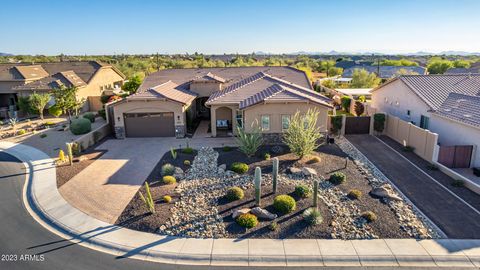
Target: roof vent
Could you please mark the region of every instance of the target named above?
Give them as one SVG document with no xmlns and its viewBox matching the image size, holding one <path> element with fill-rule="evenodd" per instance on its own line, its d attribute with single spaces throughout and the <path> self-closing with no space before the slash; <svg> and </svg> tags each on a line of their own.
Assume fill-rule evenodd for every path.
<svg viewBox="0 0 480 270">
<path fill-rule="evenodd" d="M 447 112 L 451 112 L 451 109 L 447 108 L 445 108 L 444 111 Z"/>
<path fill-rule="evenodd" d="M 463 116 L 466 118 L 471 118 L 472 116 L 472 114 L 464 114 Z"/>
<path fill-rule="evenodd" d="M 458 103 L 462 103 L 468 100 L 464 99 L 459 99 L 455 101 Z"/>
</svg>

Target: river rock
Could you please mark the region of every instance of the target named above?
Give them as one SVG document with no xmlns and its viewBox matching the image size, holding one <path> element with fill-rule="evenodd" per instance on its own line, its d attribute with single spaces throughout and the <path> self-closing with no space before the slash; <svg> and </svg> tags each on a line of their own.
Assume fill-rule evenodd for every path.
<svg viewBox="0 0 480 270">
<path fill-rule="evenodd" d="M 294 167 L 290 167 L 289 170 L 291 174 L 293 174 L 297 175 L 302 174 L 302 169 Z"/>
<path fill-rule="evenodd" d="M 402 198 L 401 198 L 397 195 L 393 193 L 393 191 L 385 187 L 379 187 L 377 188 L 373 188 L 371 192 L 370 191 L 371 195 L 382 198 L 386 198 L 392 200 L 398 201 L 402 201 Z"/>
<path fill-rule="evenodd" d="M 277 216 L 277 215 L 271 213 L 265 209 L 263 209 L 259 207 L 256 207 L 251 210 L 251 213 L 259 218 L 263 219 L 272 220 L 278 217 Z"/>
<path fill-rule="evenodd" d="M 302 173 L 306 176 L 317 176 L 317 171 L 315 169 L 307 167 L 303 167 L 302 169 Z"/>
<path fill-rule="evenodd" d="M 232 218 L 235 219 L 240 215 L 243 214 L 250 213 L 251 209 L 247 208 L 241 208 L 243 209 L 238 209 L 234 210 L 233 215 L 232 213 Z"/>
<path fill-rule="evenodd" d="M 225 171 L 227 167 L 226 164 L 222 164 L 217 168 L 222 169 Z"/>
</svg>

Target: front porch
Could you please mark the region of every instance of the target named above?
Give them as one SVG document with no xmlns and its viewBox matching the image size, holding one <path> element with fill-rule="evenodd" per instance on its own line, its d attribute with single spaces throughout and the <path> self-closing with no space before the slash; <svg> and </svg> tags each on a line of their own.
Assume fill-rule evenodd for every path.
<svg viewBox="0 0 480 270">
<path fill-rule="evenodd" d="M 206 98 L 197 98 L 193 103 L 191 109 L 187 113 L 187 117 L 189 125 L 189 129 L 192 130 L 193 136 L 195 138 L 218 137 L 232 137 L 235 135 L 238 124 L 243 122 L 243 116 L 242 112 L 238 110 L 237 106 L 233 105 L 219 105 L 205 106 Z"/>
</svg>

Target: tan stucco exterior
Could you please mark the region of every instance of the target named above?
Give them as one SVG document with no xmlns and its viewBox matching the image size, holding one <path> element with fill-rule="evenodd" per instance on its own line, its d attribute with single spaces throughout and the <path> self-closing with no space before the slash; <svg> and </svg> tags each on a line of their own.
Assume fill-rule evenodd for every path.
<svg viewBox="0 0 480 270">
<path fill-rule="evenodd" d="M 213 92 L 218 91 L 222 89 L 222 84 L 218 82 L 192 82 L 190 85 L 190 90 L 198 94 L 198 97 L 209 97 Z"/>
<path fill-rule="evenodd" d="M 210 107 L 211 113 L 211 127 L 212 137 L 216 137 L 217 135 L 216 124 L 216 120 L 227 120 L 231 121 L 232 126 L 232 130 L 235 134 L 235 132 L 237 128 L 237 124 L 235 120 L 236 113 L 238 109 L 237 105 L 230 104 L 226 104 L 224 105 L 213 105 Z M 230 117 L 229 115 L 230 112 Z"/>
<path fill-rule="evenodd" d="M 283 133 L 281 121 L 282 115 L 288 115 L 293 116 L 298 110 L 301 114 L 305 114 L 310 109 L 317 109 L 319 113 L 317 125 L 322 131 L 326 131 L 327 129 L 328 112 L 329 108 L 314 103 L 298 102 L 294 102 L 290 103 L 272 103 L 260 104 L 249 108 L 244 111 L 244 117 L 245 129 L 247 132 L 251 130 L 252 124 L 257 123 L 260 125 L 261 117 L 263 115 L 270 115 L 270 130 L 261 132 L 265 133 Z"/>
</svg>

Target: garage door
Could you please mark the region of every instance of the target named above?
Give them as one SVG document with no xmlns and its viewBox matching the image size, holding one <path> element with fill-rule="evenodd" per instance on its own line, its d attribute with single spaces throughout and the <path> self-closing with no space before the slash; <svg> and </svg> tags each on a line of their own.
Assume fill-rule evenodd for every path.
<svg viewBox="0 0 480 270">
<path fill-rule="evenodd" d="M 171 137 L 175 136 L 174 117 L 173 112 L 162 112 L 160 113 L 132 113 L 124 114 L 125 128 L 127 137 Z"/>
</svg>

